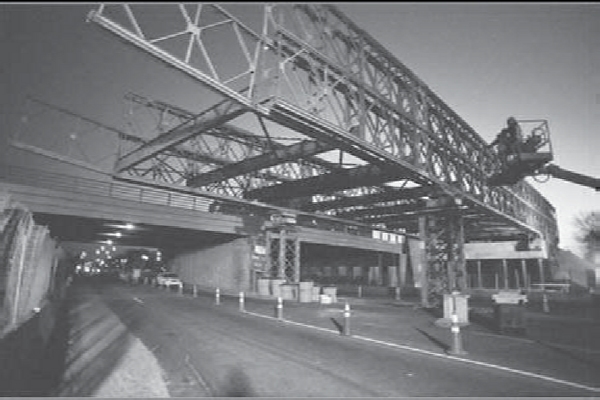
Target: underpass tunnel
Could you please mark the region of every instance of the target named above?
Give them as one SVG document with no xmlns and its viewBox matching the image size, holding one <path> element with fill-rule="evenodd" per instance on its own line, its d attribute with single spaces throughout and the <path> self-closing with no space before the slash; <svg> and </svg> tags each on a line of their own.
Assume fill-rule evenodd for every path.
<svg viewBox="0 0 600 400">
<path fill-rule="evenodd" d="M 412 284 L 412 268 L 406 268 L 407 259 L 406 254 L 385 252 L 309 243 L 303 243 L 301 251 L 300 281 L 308 280 L 323 284 L 391 286 Z M 404 274 L 398 274 L 401 269 Z"/>
</svg>

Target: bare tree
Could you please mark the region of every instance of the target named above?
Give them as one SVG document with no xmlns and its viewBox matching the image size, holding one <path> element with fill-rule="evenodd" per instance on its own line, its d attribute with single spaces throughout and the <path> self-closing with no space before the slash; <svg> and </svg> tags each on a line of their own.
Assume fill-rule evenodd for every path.
<svg viewBox="0 0 600 400">
<path fill-rule="evenodd" d="M 595 255 L 600 253 L 600 211 L 593 211 L 588 213 L 583 214 L 575 219 L 575 224 L 578 232 L 577 239 L 584 246 L 585 258 L 590 261 L 594 261 Z"/>
</svg>

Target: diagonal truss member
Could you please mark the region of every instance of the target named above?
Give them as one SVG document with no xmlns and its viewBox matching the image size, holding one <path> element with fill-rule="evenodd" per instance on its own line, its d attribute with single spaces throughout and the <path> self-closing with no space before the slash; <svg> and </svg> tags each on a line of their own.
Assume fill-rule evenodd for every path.
<svg viewBox="0 0 600 400">
<path fill-rule="evenodd" d="M 220 126 L 229 121 L 245 113 L 247 109 L 234 100 L 226 99 L 201 113 L 193 118 L 179 125 L 167 132 L 150 141 L 122 157 L 117 161 L 116 172 L 119 173 L 131 168 L 157 155 L 162 152 L 212 128 Z"/>
</svg>

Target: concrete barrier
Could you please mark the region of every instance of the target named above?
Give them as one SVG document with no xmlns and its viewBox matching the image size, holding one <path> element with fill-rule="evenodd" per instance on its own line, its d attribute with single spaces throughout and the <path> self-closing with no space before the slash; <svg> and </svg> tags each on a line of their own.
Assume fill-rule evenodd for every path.
<svg viewBox="0 0 600 400">
<path fill-rule="evenodd" d="M 300 303 L 309 303 L 313 301 L 313 294 L 312 296 L 313 287 L 314 283 L 312 281 L 308 281 L 306 282 L 300 282 L 299 285 L 299 290 L 298 299 Z"/>
<path fill-rule="evenodd" d="M 332 304 L 333 303 L 337 303 L 337 287 L 333 286 L 325 286 L 327 287 L 323 287 L 323 293 L 324 295 L 328 295 L 331 299 Z"/>
<path fill-rule="evenodd" d="M 263 295 L 267 296 L 270 295 L 270 279 L 265 278 L 261 278 L 257 280 L 258 293 L 259 295 Z"/>
</svg>

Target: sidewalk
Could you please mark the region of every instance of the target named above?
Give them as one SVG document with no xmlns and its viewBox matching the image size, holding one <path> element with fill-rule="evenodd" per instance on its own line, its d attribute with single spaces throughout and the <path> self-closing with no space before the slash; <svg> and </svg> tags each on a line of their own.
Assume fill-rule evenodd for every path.
<svg viewBox="0 0 600 400">
<path fill-rule="evenodd" d="M 524 336 L 502 335 L 487 327 L 473 322 L 461 329 L 463 347 L 467 354 L 458 356 L 468 362 L 477 363 L 485 367 L 489 364 L 496 368 L 513 369 L 586 386 L 600 389 L 600 345 L 593 339 L 600 330 L 598 321 L 579 321 L 574 325 L 574 319 L 528 312 L 528 334 Z M 339 297 L 336 304 L 301 303 L 291 300 L 283 301 L 283 320 L 329 330 L 333 333 L 341 333 L 344 321 L 343 310 L 346 301 L 351 307 L 350 328 L 351 337 L 358 339 L 367 338 L 403 347 L 409 351 L 420 351 L 446 355 L 451 347 L 453 337 L 450 329 L 440 327 L 434 323 L 438 318 L 418 306 L 415 302 L 381 298 Z M 252 294 L 245 294 L 245 311 L 260 316 L 275 317 L 276 299 Z M 577 346 L 560 344 L 560 342 L 543 340 L 548 332 L 565 330 L 566 325 L 572 329 L 564 332 L 570 336 L 573 330 L 580 333 L 592 329 L 585 343 L 581 343 Z M 221 307 L 239 307 L 239 296 L 230 293 L 221 295 Z M 214 293 L 203 291 L 199 296 L 214 296 Z"/>
<path fill-rule="evenodd" d="M 169 396 L 161 368 L 152 353 L 143 345 L 141 341 L 130 333 L 127 328 L 119 319 L 103 302 L 95 292 L 93 286 L 85 283 L 78 283 L 70 288 L 71 293 L 68 314 L 68 345 L 65 367 L 60 384 L 51 395 L 61 397 L 135 397 L 144 398 Z"/>
</svg>

